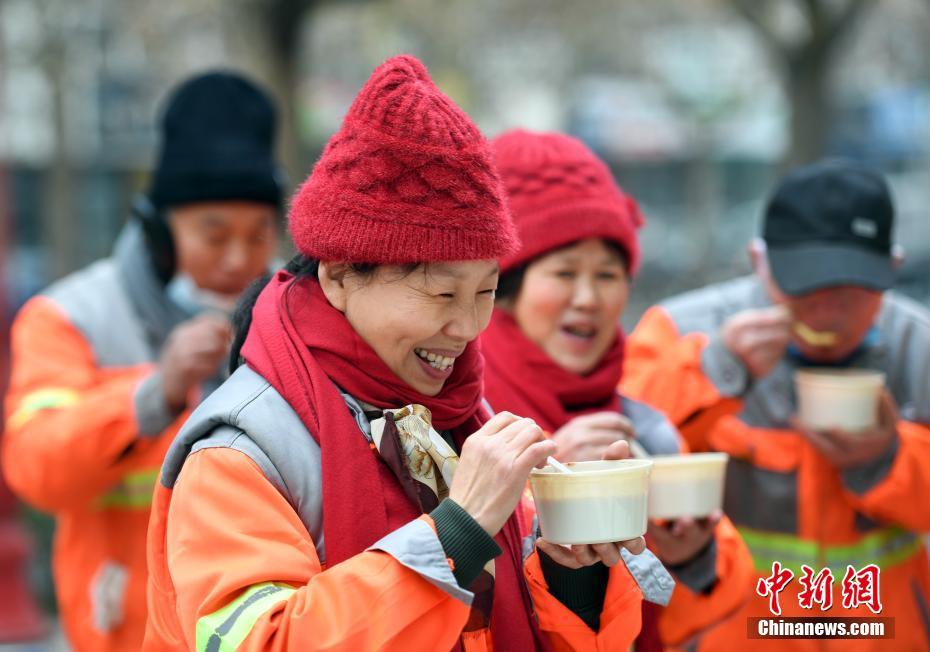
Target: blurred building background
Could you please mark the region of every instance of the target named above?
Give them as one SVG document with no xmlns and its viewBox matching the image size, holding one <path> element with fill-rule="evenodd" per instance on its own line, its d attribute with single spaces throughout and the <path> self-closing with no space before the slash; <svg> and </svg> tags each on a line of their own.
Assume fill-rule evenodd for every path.
<svg viewBox="0 0 930 652">
<path fill-rule="evenodd" d="M 648 221 L 643 234 L 645 261 L 626 320 L 630 326 L 647 305 L 667 295 L 747 271 L 745 244 L 755 233 L 768 189 L 787 166 L 826 155 L 848 155 L 878 166 L 890 176 L 900 217 L 898 239 L 908 250 L 900 287 L 930 305 L 930 0 L 650 0 L 588 0 L 572 3 L 561 0 L 318 0 L 0 0 L 0 302 L 12 309 L 49 282 L 108 253 L 134 193 L 143 189 L 154 154 L 156 109 L 171 85 L 190 73 L 218 66 L 244 69 L 273 90 L 283 111 L 282 150 L 292 187 L 309 173 L 312 163 L 371 69 L 390 55 L 409 51 L 423 59 L 440 87 L 471 114 L 489 137 L 513 126 L 564 130 L 581 137 L 610 162 L 622 186 L 641 201 Z"/>
<path fill-rule="evenodd" d="M 404 50 L 422 57 L 441 87 L 470 113 L 489 136 L 513 126 L 566 130 L 583 138 L 611 163 L 622 185 L 643 203 L 649 221 L 644 233 L 646 259 L 631 319 L 648 303 L 666 294 L 746 270 L 742 245 L 754 232 L 767 189 L 787 164 L 830 154 L 853 156 L 883 168 L 892 177 L 901 218 L 899 237 L 910 249 L 902 283 L 917 296 L 930 296 L 930 228 L 923 214 L 930 198 L 930 3 L 926 0 L 710 0 L 674 1 L 592 0 L 570 4 L 552 0 L 473 0 L 457 3 L 428 0 L 339 1 L 273 0 L 0 0 L 0 179 L 9 244 L 4 264 L 12 305 L 54 279 L 107 253 L 154 156 L 156 106 L 172 84 L 188 73 L 219 65 L 246 70 L 273 88 L 286 116 L 281 140 L 292 185 L 304 177 L 359 86 L 378 62 Z"/>
</svg>

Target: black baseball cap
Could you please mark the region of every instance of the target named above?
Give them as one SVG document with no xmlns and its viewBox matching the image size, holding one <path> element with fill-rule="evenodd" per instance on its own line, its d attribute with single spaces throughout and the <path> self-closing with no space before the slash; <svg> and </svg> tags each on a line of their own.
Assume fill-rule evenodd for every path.
<svg viewBox="0 0 930 652">
<path fill-rule="evenodd" d="M 882 175 L 853 161 L 832 159 L 801 167 L 788 174 L 777 187 L 766 208 L 763 229 L 772 276 L 779 287 L 787 295 L 798 295 L 824 288 L 849 285 L 884 291 L 893 285 L 895 276 L 892 252 L 892 235 L 894 209 L 889 189 Z"/>
</svg>

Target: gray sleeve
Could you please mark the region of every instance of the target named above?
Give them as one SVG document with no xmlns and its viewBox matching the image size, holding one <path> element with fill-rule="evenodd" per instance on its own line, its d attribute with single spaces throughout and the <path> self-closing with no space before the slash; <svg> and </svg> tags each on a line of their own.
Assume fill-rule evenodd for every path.
<svg viewBox="0 0 930 652">
<path fill-rule="evenodd" d="M 709 336 L 711 337 L 707 347 L 703 350 L 701 362 L 703 372 L 723 396 L 732 397 L 738 397 L 744 394 L 749 384 L 749 374 L 743 363 L 728 350 L 717 332 Z"/>
<path fill-rule="evenodd" d="M 930 426 L 930 312 L 925 305 L 919 304 L 892 291 L 885 294 L 879 319 L 880 344 L 877 348 L 883 352 L 888 386 L 898 405 L 900 419 Z"/>
<path fill-rule="evenodd" d="M 675 582 L 671 575 L 658 558 L 648 548 L 637 556 L 621 546 L 620 550 L 623 560 L 634 579 L 642 591 L 644 600 L 664 606 L 668 605 L 674 588 Z"/>
<path fill-rule="evenodd" d="M 143 437 L 154 437 L 160 435 L 177 417 L 180 412 L 172 412 L 165 403 L 163 376 L 159 371 L 155 371 L 143 379 L 137 387 L 133 397 L 134 407 L 139 435 Z"/>
<path fill-rule="evenodd" d="M 372 546 L 369 550 L 379 550 L 390 555 L 403 565 L 419 574 L 426 580 L 455 598 L 470 606 L 474 597 L 473 593 L 460 587 L 447 561 L 445 552 L 436 533 L 424 520 L 417 519 L 386 535 Z"/>
<path fill-rule="evenodd" d="M 681 437 L 678 431 L 668 418 L 661 412 L 644 403 L 629 398 L 622 395 L 620 401 L 622 413 L 632 421 L 634 427 L 637 440 L 650 455 L 673 455 L 681 452 Z"/>
</svg>

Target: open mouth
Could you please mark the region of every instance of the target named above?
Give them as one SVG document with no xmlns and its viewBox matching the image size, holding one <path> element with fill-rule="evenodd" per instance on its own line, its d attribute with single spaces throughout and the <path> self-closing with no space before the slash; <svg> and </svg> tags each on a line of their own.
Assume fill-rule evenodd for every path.
<svg viewBox="0 0 930 652">
<path fill-rule="evenodd" d="M 579 324 L 570 324 L 561 327 L 561 331 L 569 336 L 585 340 L 593 339 L 597 333 L 597 328 L 591 325 Z"/>
<path fill-rule="evenodd" d="M 448 371 L 454 364 L 455 358 L 437 354 L 421 348 L 415 348 L 414 353 L 431 367 L 442 372 Z"/>
</svg>

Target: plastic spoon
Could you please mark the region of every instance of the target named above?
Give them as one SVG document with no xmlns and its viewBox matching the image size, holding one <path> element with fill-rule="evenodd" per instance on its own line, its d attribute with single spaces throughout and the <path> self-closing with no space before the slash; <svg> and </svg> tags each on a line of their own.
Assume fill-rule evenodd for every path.
<svg viewBox="0 0 930 652">
<path fill-rule="evenodd" d="M 547 463 L 561 473 L 569 474 L 573 471 L 550 455 L 547 459 Z"/>
<path fill-rule="evenodd" d="M 638 441 L 632 439 L 627 441 L 629 445 L 632 457 L 640 459 L 646 459 L 650 457 L 649 453 L 646 450 Z"/>
</svg>

